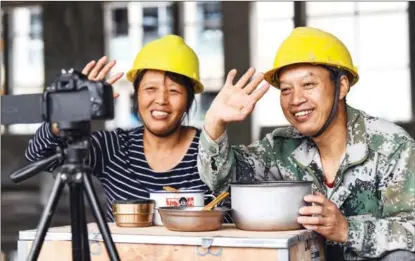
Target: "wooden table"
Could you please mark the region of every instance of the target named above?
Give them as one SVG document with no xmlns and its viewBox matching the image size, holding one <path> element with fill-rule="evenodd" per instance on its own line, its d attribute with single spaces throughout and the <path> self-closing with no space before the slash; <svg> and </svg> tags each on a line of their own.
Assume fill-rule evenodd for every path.
<svg viewBox="0 0 415 261">
<path fill-rule="evenodd" d="M 258 261 L 325 261 L 325 247 L 324 240 L 311 231 L 302 230 L 279 232 L 257 232 L 238 230 L 232 225 L 224 225 L 221 230 L 209 232 L 178 232 L 170 231 L 162 226 L 154 226 L 142 228 L 124 228 L 118 227 L 113 223 L 108 223 L 121 260 L 126 261 L 138 261 L 142 260 L 149 261 L 233 261 L 251 260 Z M 71 234 L 69 226 L 49 228 L 46 238 L 38 260 L 70 261 L 72 257 L 71 250 Z M 105 261 L 109 260 L 99 229 L 95 223 L 89 223 L 88 228 L 92 261 Z M 35 237 L 36 230 L 28 230 L 19 232 L 18 251 L 19 260 L 25 260 L 29 252 L 31 244 Z"/>
</svg>

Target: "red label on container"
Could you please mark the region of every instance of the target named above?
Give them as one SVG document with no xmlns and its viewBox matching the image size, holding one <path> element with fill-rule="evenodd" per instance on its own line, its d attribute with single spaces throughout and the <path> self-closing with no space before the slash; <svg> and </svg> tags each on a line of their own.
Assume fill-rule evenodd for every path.
<svg viewBox="0 0 415 261">
<path fill-rule="evenodd" d="M 179 198 L 166 198 L 166 206 L 194 206 L 194 198 L 192 197 L 183 197 Z"/>
</svg>

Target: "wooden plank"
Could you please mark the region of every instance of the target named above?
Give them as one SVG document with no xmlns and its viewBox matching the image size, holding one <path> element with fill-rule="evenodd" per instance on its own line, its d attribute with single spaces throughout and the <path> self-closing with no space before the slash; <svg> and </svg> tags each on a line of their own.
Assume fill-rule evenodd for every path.
<svg viewBox="0 0 415 261">
<path fill-rule="evenodd" d="M 252 238 L 273 238 L 277 239 L 280 238 L 289 239 L 296 236 L 311 233 L 306 230 L 280 231 L 258 231 L 247 231 L 236 229 L 234 225 L 230 224 L 224 224 L 220 230 L 215 231 L 193 232 L 182 232 L 169 230 L 163 226 L 137 227 L 119 227 L 114 223 L 108 223 L 112 235 L 140 235 L 163 236 L 179 236 L 202 237 L 238 237 L 243 238 L 247 237 Z M 70 226 L 64 226 L 60 227 L 52 227 L 48 230 L 48 234 L 70 235 Z M 88 223 L 88 233 L 99 234 L 99 229 L 96 223 Z"/>
<path fill-rule="evenodd" d="M 234 247 L 288 248 L 299 241 L 316 237 L 311 231 L 302 230 L 290 231 L 257 232 L 253 231 L 247 231 L 236 229 L 234 225 L 228 224 L 224 224 L 222 229 L 216 231 L 194 232 L 185 232 L 171 231 L 162 226 L 157 226 L 130 228 L 118 227 L 113 223 L 108 223 L 114 243 L 154 244 L 179 245 L 201 245 L 208 244 L 211 246 Z M 45 240 L 71 240 L 71 234 L 69 225 L 62 227 L 54 227 L 50 228 L 46 236 Z M 102 241 L 102 236 L 95 222 L 88 224 L 89 240 Z M 21 231 L 19 234 L 19 240 L 33 241 L 35 237 L 36 230 L 30 230 L 28 231 Z"/>
<path fill-rule="evenodd" d="M 312 261 L 317 260 L 324 261 L 325 259 L 325 244 L 323 239 L 319 237 L 319 239 L 308 240 L 306 241 L 300 242 L 290 248 L 290 261 Z M 313 257 L 314 256 L 317 258 L 313 259 Z"/>
<path fill-rule="evenodd" d="M 145 244 L 134 244 L 124 243 L 122 244 L 115 244 L 121 260 L 126 261 L 232 261 L 236 260 L 241 261 L 247 261 L 251 260 L 258 261 L 289 261 L 287 260 L 278 260 L 278 249 L 251 248 L 230 248 L 214 247 L 206 249 L 196 246 L 163 245 Z M 61 261 L 72 261 L 71 241 L 45 241 L 38 259 L 40 261 L 58 260 Z M 103 242 L 98 242 L 91 245 L 91 261 L 108 261 L 109 258 Z M 30 248 L 31 243 L 27 244 Z"/>
<path fill-rule="evenodd" d="M 158 226 L 139 228 L 127 228 L 117 227 L 113 222 L 109 226 L 115 242 L 121 260 L 178 261 L 231 261 L 235 260 L 274 261 L 324 261 L 325 255 L 324 241 L 320 238 L 307 237 L 304 235 L 311 235 L 311 232 L 302 230 L 296 231 L 263 232 L 244 231 L 236 229 L 233 225 L 227 224 L 222 230 L 207 232 L 177 232 L 168 230 L 162 226 Z M 72 256 L 72 248 L 70 240 L 70 226 L 51 228 L 49 232 L 49 240 L 46 240 L 41 251 L 39 260 L 55 260 L 70 261 Z M 109 260 L 104 243 L 101 238 L 98 228 L 95 223 L 89 223 L 88 228 L 90 236 L 91 261 Z M 22 250 L 18 249 L 20 253 L 29 252 L 31 243 L 29 241 Z M 275 247 L 267 241 L 280 241 L 285 244 Z M 290 260 L 287 260 L 288 256 L 284 251 L 290 252 Z M 318 252 L 318 259 L 311 258 Z M 248 244 L 240 244 L 248 240 Z M 291 239 L 291 246 L 287 244 Z M 51 240 L 52 235 L 56 236 Z M 175 239 L 169 241 L 165 239 Z"/>
</svg>

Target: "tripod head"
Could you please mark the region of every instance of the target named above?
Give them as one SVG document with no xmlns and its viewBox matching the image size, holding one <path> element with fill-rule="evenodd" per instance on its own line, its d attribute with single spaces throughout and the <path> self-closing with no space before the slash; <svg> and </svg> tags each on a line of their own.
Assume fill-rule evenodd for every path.
<svg viewBox="0 0 415 261">
<path fill-rule="evenodd" d="M 60 130 L 60 135 L 65 142 L 66 140 L 67 148 L 62 150 L 57 146 L 57 153 L 47 158 L 27 165 L 22 168 L 12 172 L 9 176 L 13 182 L 18 183 L 34 176 L 45 169 L 49 165 L 53 162 L 57 161 L 60 166 L 65 167 L 64 163 L 81 165 L 84 169 L 88 167 L 83 164 L 88 156 L 90 142 L 88 136 L 90 132 L 90 122 L 74 122 L 72 123 L 62 123 L 58 125 Z"/>
</svg>

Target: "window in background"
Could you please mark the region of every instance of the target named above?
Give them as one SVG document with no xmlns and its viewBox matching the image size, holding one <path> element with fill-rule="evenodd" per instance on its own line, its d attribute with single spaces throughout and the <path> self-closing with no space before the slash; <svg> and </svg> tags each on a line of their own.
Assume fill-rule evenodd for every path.
<svg viewBox="0 0 415 261">
<path fill-rule="evenodd" d="M 41 8 L 37 9 L 34 9 L 30 14 L 30 39 L 33 40 L 42 40 L 42 33 L 43 29 L 42 22 L 42 15 L 40 9 Z"/>
<path fill-rule="evenodd" d="M 361 77 L 359 81 L 351 90 L 348 96 L 348 103 L 356 108 L 361 109 L 372 115 L 393 121 L 409 121 L 412 117 L 409 55 L 408 2 L 378 2 L 374 3 L 362 2 L 339 3 L 313 2 L 307 2 L 308 25 L 327 30 L 341 39 L 349 49 Z M 369 96 L 371 102 L 367 102 Z"/>
<path fill-rule="evenodd" d="M 112 20 L 114 24 L 114 28 L 112 32 L 114 37 L 117 37 L 128 36 L 128 26 L 129 28 L 128 21 L 128 11 L 127 7 L 120 7 L 118 8 L 114 8 L 112 11 Z"/>
<path fill-rule="evenodd" d="M 43 28 L 42 23 L 42 7 L 34 6 L 32 7 L 20 7 L 9 9 L 9 19 L 10 45 L 8 51 L 10 55 L 10 94 L 20 94 L 39 93 L 43 91 L 44 87 L 44 70 L 43 43 L 42 32 Z M 10 134 L 33 134 L 41 124 L 16 124 L 9 127 Z"/>
<path fill-rule="evenodd" d="M 259 72 L 264 72 L 272 68 L 275 55 L 278 48 L 282 42 L 290 33 L 294 27 L 293 19 L 294 15 L 294 2 L 253 2 L 252 17 L 253 15 L 252 38 L 253 50 L 251 54 L 253 65 Z M 261 100 L 257 104 L 253 113 L 252 122 L 252 126 L 253 140 L 258 140 L 261 127 L 287 125 L 288 123 L 285 118 L 281 109 L 279 97 L 280 91 L 275 88 L 271 87 Z"/>
<path fill-rule="evenodd" d="M 104 4 L 104 18 L 106 46 L 106 52 L 110 59 L 118 62 L 111 72 L 113 74 L 120 72 L 126 73 L 131 67 L 137 52 L 147 43 L 162 36 L 173 32 L 173 20 L 171 2 L 110 2 Z M 113 129 L 117 127 L 124 128 L 129 128 L 142 125 L 132 109 L 133 101 L 132 97 L 133 91 L 132 84 L 124 77 L 114 85 L 114 90 L 120 94 L 115 103 L 115 116 L 113 120 L 107 121 L 105 125 L 107 129 Z"/>
<path fill-rule="evenodd" d="M 200 74 L 201 80 L 205 87 L 204 93 L 196 96 L 196 105 L 193 106 L 189 124 L 194 126 L 201 127 L 205 114 L 217 92 L 222 87 L 224 79 L 224 51 L 223 42 L 222 19 L 222 9 L 221 2 L 217 1 L 207 2 L 183 2 L 184 8 L 184 37 L 187 44 L 194 49 L 199 58 L 200 66 Z"/>
</svg>

